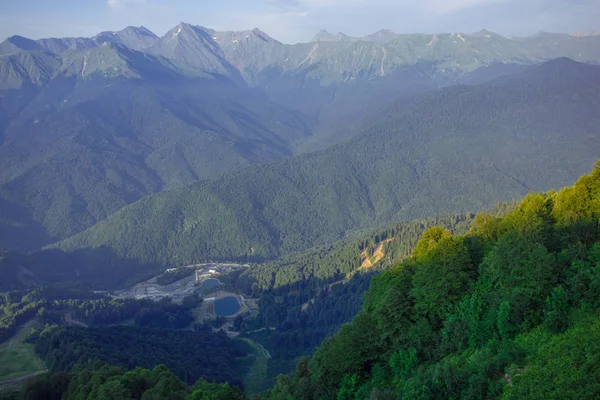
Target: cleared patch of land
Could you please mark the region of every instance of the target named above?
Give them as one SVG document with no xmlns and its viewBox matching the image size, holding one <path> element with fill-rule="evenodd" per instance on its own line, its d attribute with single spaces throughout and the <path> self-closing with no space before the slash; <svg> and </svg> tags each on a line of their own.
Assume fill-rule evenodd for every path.
<svg viewBox="0 0 600 400">
<path fill-rule="evenodd" d="M 148 299 L 158 300 L 164 297 L 170 297 L 176 301 L 181 299 L 186 296 L 198 292 L 203 282 L 218 279 L 220 275 L 225 275 L 234 271 L 246 268 L 249 266 L 236 264 L 216 264 L 205 264 L 182 267 L 180 269 L 191 270 L 190 275 L 167 285 L 161 285 L 157 283 L 158 276 L 127 289 L 114 292 L 112 296 L 118 298 L 125 298 Z M 198 293 L 204 297 L 205 293 Z"/>
<path fill-rule="evenodd" d="M 253 362 L 247 368 L 248 372 L 244 375 L 243 381 L 245 392 L 250 394 L 259 393 L 264 389 L 264 384 L 267 378 L 267 363 L 270 356 L 267 350 L 261 345 L 248 338 L 241 339 L 253 348 L 254 358 Z"/>
<path fill-rule="evenodd" d="M 7 381 L 44 371 L 45 367 L 42 361 L 34 353 L 33 344 L 23 342 L 32 329 L 32 323 L 26 323 L 12 339 L 0 345 L 0 388 L 3 381 Z"/>
<path fill-rule="evenodd" d="M 371 249 L 373 252 L 371 256 L 368 255 L 368 249 L 364 249 L 361 253 L 361 261 L 362 259 L 361 265 L 358 270 L 365 270 L 371 268 L 385 257 L 384 251 L 384 245 L 389 242 L 395 240 L 392 238 L 381 242 L 377 244 Z"/>
</svg>

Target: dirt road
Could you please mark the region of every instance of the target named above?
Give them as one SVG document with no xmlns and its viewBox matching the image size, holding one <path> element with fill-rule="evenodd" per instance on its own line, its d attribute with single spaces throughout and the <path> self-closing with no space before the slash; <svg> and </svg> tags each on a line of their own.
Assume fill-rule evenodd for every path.
<svg viewBox="0 0 600 400">
<path fill-rule="evenodd" d="M 43 370 L 35 373 L 30 374 L 20 377 L 2 381 L 0 381 L 0 387 L 4 385 L 6 385 L 20 382 L 30 378 L 47 372 L 47 370 Z"/>
</svg>

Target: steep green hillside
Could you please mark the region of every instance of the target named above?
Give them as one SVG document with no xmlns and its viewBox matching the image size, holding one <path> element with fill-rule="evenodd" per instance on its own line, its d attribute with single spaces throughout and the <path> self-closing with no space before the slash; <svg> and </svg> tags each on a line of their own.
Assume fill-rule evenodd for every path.
<svg viewBox="0 0 600 400">
<path fill-rule="evenodd" d="M 300 362 L 293 377 L 280 376 L 274 389 L 266 395 L 266 399 L 394 399 L 453 398 L 554 399 L 595 398 L 600 395 L 598 382 L 600 349 L 595 343 L 600 339 L 600 294 L 597 289 L 600 276 L 600 231 L 597 222 L 600 217 L 600 162 L 590 174 L 580 178 L 573 187 L 541 194 L 530 194 L 503 218 L 496 218 L 488 214 L 477 214 L 472 230 L 465 235 L 455 236 L 440 226 L 425 232 L 413 252 L 412 257 L 373 279 L 363 301 L 362 311 L 336 334 L 322 343 L 312 358 Z"/>
<path fill-rule="evenodd" d="M 385 268 L 390 262 L 394 263 L 408 256 L 423 232 L 428 228 L 434 226 L 443 226 L 455 233 L 465 233 L 471 226 L 473 215 L 469 213 L 461 215 L 415 220 L 388 225 L 367 233 L 363 231 L 357 232 L 350 238 L 325 246 L 321 246 L 298 253 L 294 253 L 276 260 L 258 264 L 247 270 L 236 280 L 236 287 L 247 293 L 286 292 L 293 288 L 309 286 L 317 286 L 343 280 L 358 272 L 366 272 L 377 265 L 360 268 L 366 258 L 372 257 L 374 249 L 380 246 L 384 256 L 379 267 Z"/>
<path fill-rule="evenodd" d="M 266 362 L 267 373 L 262 380 L 254 382 L 254 387 L 260 392 L 272 387 L 278 374 L 292 372 L 299 357 L 311 354 L 324 338 L 333 334 L 345 323 L 350 321 L 359 312 L 362 298 L 372 277 L 408 256 L 425 230 L 433 226 L 443 226 L 457 233 L 467 233 L 473 220 L 473 214 L 396 223 L 368 233 L 361 232 L 357 237 L 287 256 L 280 259 L 255 265 L 245 271 L 235 282 L 236 287 L 254 298 L 259 297 L 258 305 L 259 311 L 256 318 L 241 321 L 241 334 L 261 343 L 271 356 Z"/>
<path fill-rule="evenodd" d="M 256 259 L 272 257 L 334 241 L 354 229 L 376 226 L 389 221 L 440 215 L 487 208 L 496 202 L 524 196 L 528 191 L 559 187 L 580 174 L 592 164 L 598 154 L 600 117 L 597 112 L 600 92 L 600 68 L 559 59 L 516 75 L 502 78 L 489 84 L 470 87 L 453 87 L 424 95 L 413 101 L 398 103 L 375 116 L 359 136 L 329 150 L 272 164 L 256 166 L 182 189 L 151 196 L 124 209 L 90 229 L 59 244 L 60 248 L 70 250 L 88 247 L 107 246 L 124 258 L 179 264 L 211 259 Z"/>
</svg>

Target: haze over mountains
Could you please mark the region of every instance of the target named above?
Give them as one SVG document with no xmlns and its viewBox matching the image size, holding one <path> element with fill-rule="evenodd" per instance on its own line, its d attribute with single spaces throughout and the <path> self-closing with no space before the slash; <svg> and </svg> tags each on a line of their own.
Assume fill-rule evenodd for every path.
<svg viewBox="0 0 600 400">
<path fill-rule="evenodd" d="M 587 343 L 600 336 L 600 161 L 600 36 L 541 33 L 527 38 L 509 38 L 484 30 L 475 33 L 399 34 L 386 29 L 361 38 L 320 31 L 312 42 L 286 45 L 258 29 L 226 33 L 181 22 L 161 37 L 140 26 L 81 38 L 28 39 L 14 35 L 0 44 L 0 399 L 97 398 L 265 399 L 528 398 L 584 398 L 598 392 L 600 352 Z"/>
<path fill-rule="evenodd" d="M 529 190 L 562 186 L 588 170 L 597 153 L 597 67 L 574 62 L 600 62 L 600 37 L 542 33 L 528 38 L 507 38 L 492 32 L 400 35 L 384 30 L 360 39 L 321 32 L 312 43 L 285 45 L 261 31 L 222 32 L 182 23 L 160 38 L 144 28 L 129 27 L 119 32 L 103 32 L 94 37 L 31 40 L 13 35 L 0 45 L 0 248 L 33 250 L 60 240 L 63 249 L 107 245 L 124 256 L 159 262 L 186 262 L 208 258 L 273 257 L 339 238 L 358 227 L 375 226 L 388 221 L 486 208 L 498 200 L 521 196 Z M 245 169 L 252 164 L 278 161 L 313 151 L 317 153 Z M 99 225 L 95 226 L 124 207 L 142 199 Z"/>
</svg>

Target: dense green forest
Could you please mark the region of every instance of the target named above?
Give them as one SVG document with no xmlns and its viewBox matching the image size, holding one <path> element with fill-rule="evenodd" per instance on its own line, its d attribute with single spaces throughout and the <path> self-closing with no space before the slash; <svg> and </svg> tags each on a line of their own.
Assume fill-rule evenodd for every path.
<svg viewBox="0 0 600 400">
<path fill-rule="evenodd" d="M 196 296 L 187 296 L 179 306 L 166 298 L 157 302 L 150 300 L 114 299 L 85 290 L 64 290 L 62 286 L 9 292 L 0 297 L 4 316 L 2 320 L 4 338 L 8 338 L 25 322 L 35 318 L 45 324 L 63 324 L 66 315 L 91 326 L 87 329 L 53 326 L 29 338 L 38 354 L 52 371 L 69 371 L 77 365 L 98 359 L 126 369 L 137 366 L 152 368 L 160 363 L 166 365 L 181 379 L 189 383 L 198 377 L 217 378 L 240 386 L 237 370 L 232 373 L 231 360 L 237 360 L 249 351 L 241 342 L 235 341 L 230 344 L 213 338 L 213 349 L 198 348 L 188 357 L 181 358 L 181 347 L 189 340 L 206 342 L 206 335 L 211 329 L 205 326 L 192 325 L 197 333 L 171 331 L 188 327 L 193 319 L 190 311 L 202 300 Z M 347 240 L 287 257 L 282 261 L 256 265 L 240 277 L 231 277 L 231 285 L 241 291 L 260 296 L 258 319 L 237 321 L 236 330 L 269 348 L 268 377 L 260 386 L 264 388 L 274 385 L 277 374 L 291 371 L 299 357 L 310 354 L 325 337 L 336 332 L 343 323 L 350 321 L 360 308 L 361 298 L 374 274 L 407 255 L 425 229 L 439 224 L 458 233 L 465 233 L 473 221 L 472 213 L 444 218 L 436 218 L 394 224 L 368 233 L 356 234 L 357 238 Z M 386 258 L 364 271 L 357 272 L 363 258 L 371 258 L 375 249 L 381 246 Z M 212 358 L 222 350 L 223 368 L 196 360 L 205 354 Z M 262 285 L 270 274 L 280 277 L 272 280 L 278 284 Z M 493 211 L 500 214 L 512 206 L 503 204 Z M 132 323 L 136 327 L 122 327 L 109 325 Z M 166 274 L 164 284 L 173 280 L 172 274 Z M 262 333 L 250 334 L 246 332 L 267 328 Z M 147 345 L 157 349 L 143 352 Z M 211 365 L 211 370 L 204 369 L 203 365 Z M 139 343 L 125 343 L 130 339 Z M 159 336 L 160 342 L 151 342 Z"/>
<path fill-rule="evenodd" d="M 253 361 L 252 349 L 243 341 L 230 339 L 222 330 L 214 333 L 210 326 L 195 323 L 191 310 L 199 306 L 203 300 L 194 294 L 184 297 L 180 305 L 173 303 L 169 297 L 158 300 L 112 299 L 104 295 L 86 291 L 45 287 L 37 289 L 2 293 L 0 300 L 0 341 L 8 340 L 24 322 L 35 320 L 34 326 L 43 327 L 31 332 L 26 340 L 34 345 L 35 352 L 43 361 L 49 372 L 30 379 L 19 392 L 6 392 L 0 389 L 0 399 L 81 399 L 88 398 L 107 399 L 162 398 L 181 399 L 243 399 L 241 375 L 246 372 L 243 366 Z"/>
<path fill-rule="evenodd" d="M 230 339 L 223 331 L 213 333 L 212 327 L 195 323 L 192 311 L 203 301 L 197 295 L 190 295 L 182 299 L 182 304 L 174 304 L 169 297 L 158 300 L 113 299 L 89 292 L 74 291 L 52 288 L 42 288 L 28 291 L 4 293 L 0 298 L 0 341 L 5 341 L 14 335 L 18 327 L 35 318 L 43 328 L 31 333 L 26 341 L 34 344 L 34 350 L 52 373 L 64 372 L 69 373 L 78 367 L 99 360 L 126 370 L 137 367 L 152 368 L 163 363 L 180 379 L 188 384 L 192 384 L 201 378 L 214 382 L 227 382 L 234 386 L 242 387 L 238 365 L 241 359 L 252 357 L 252 350 L 245 342 Z"/>
<path fill-rule="evenodd" d="M 68 288 L 93 289 L 103 290 L 110 289 L 120 289 L 150 278 L 163 271 L 165 267 L 157 263 L 144 263 L 131 259 L 120 258 L 110 249 L 103 247 L 70 252 L 52 249 L 26 253 L 12 251 L 0 252 L 0 273 L 3 278 L 0 282 L 0 291 L 23 290 L 42 285 L 50 285 Z M 388 246 L 390 257 L 396 252 L 406 253 L 415 243 L 422 230 L 419 224 L 448 224 L 443 218 L 433 218 L 428 220 L 397 223 L 383 229 L 376 229 L 377 234 L 372 234 L 367 230 L 354 233 L 351 238 L 287 257 L 282 260 L 258 264 L 258 268 L 254 268 L 237 280 L 237 288 L 251 294 L 254 283 L 261 290 L 269 289 L 271 285 L 266 285 L 268 270 L 281 268 L 282 272 L 278 273 L 278 286 L 289 283 L 298 276 L 303 277 L 331 278 L 352 270 L 359 261 L 359 254 L 356 250 L 357 246 L 365 246 L 366 242 L 377 243 L 380 237 L 391 237 L 397 233 L 400 239 L 397 245 Z M 162 274 L 158 279 L 158 284 L 167 285 L 193 273 L 193 270 L 177 269 L 176 271 Z M 469 217 L 462 215 L 454 218 L 461 220 Z M 300 264 L 310 264 L 306 268 Z M 289 272 L 296 269 L 300 272 Z M 293 275 L 286 278 L 287 273 Z"/>
<path fill-rule="evenodd" d="M 49 328 L 30 338 L 35 344 L 35 351 L 42 358 L 49 369 L 53 371 L 71 371 L 76 365 L 98 360 L 127 369 L 138 367 L 150 368 L 163 363 L 183 381 L 192 384 L 201 377 L 207 380 L 241 386 L 235 367 L 236 359 L 247 355 L 249 351 L 242 342 L 232 342 L 224 332 L 213 334 L 212 331 L 190 331 L 122 326 L 113 327 L 59 327 Z"/>
<path fill-rule="evenodd" d="M 373 229 L 391 222 L 489 209 L 497 202 L 521 198 L 531 190 L 547 190 L 569 184 L 593 165 L 597 155 L 596 132 L 600 123 L 597 105 L 600 87 L 589 82 L 600 82 L 600 67 L 559 59 L 482 85 L 449 87 L 393 103 L 365 121 L 357 136 L 328 149 L 274 163 L 257 165 L 183 188 L 153 195 L 124 208 L 93 227 L 58 244 L 65 251 L 106 246 L 120 258 L 174 265 L 184 265 L 207 261 L 262 261 L 334 242 L 359 229 Z"/>
<path fill-rule="evenodd" d="M 4 396 L 0 393 L 0 398 L 11 400 L 45 399 L 52 400 L 114 400 L 137 399 L 194 400 L 243 400 L 244 396 L 239 388 L 226 384 L 211 383 L 201 378 L 192 386 L 188 386 L 163 365 L 159 365 L 151 369 L 136 368 L 128 371 L 100 362 L 95 362 L 87 365 L 81 365 L 74 368 L 72 372 L 59 372 L 42 375 L 28 381 L 20 392 Z"/>
<path fill-rule="evenodd" d="M 123 207 L 152 193 L 210 178 L 231 169 L 244 167 L 252 163 L 272 161 L 290 156 L 294 140 L 309 135 L 310 120 L 269 101 L 267 97 L 224 79 L 169 78 L 165 80 L 152 74 L 142 74 L 142 79 L 130 79 L 93 74 L 83 80 L 76 76 L 58 77 L 46 85 L 25 90 L 2 90 L 7 76 L 0 74 L 0 95 L 13 107 L 3 107 L 0 116 L 0 210 L 0 247 L 18 250 L 33 250 L 80 232 Z M 93 58 L 100 67 L 119 61 L 127 70 L 145 71 L 156 59 L 115 46 L 94 49 L 86 57 L 88 68 L 92 68 Z M 7 65 L 18 65 L 17 75 L 25 69 L 48 66 L 53 59 L 44 54 L 26 59 L 21 55 L 0 56 L 0 72 Z M 80 63 L 84 53 L 77 53 Z"/>
<path fill-rule="evenodd" d="M 358 315 L 336 333 L 322 342 L 312 357 L 300 360 L 293 375 L 279 375 L 274 387 L 263 396 L 267 399 L 328 399 L 529 398 L 594 398 L 600 396 L 599 378 L 600 340 L 600 224 L 600 162 L 590 174 L 582 177 L 571 187 L 545 193 L 533 193 L 500 216 L 484 213 L 476 214 L 469 232 L 454 235 L 445 227 L 430 227 L 423 233 L 410 257 L 372 278 Z M 137 369 L 126 374 L 106 365 L 90 366 L 91 356 L 65 372 L 55 372 L 30 380 L 19 396 L 25 398 L 35 391 L 55 391 L 62 396 L 75 396 L 79 385 L 89 398 L 103 398 L 99 394 L 112 389 L 138 399 L 145 390 L 163 390 L 148 370 Z M 193 391 L 205 390 L 204 399 L 220 399 L 217 393 L 224 391 L 226 396 L 243 396 L 233 387 L 207 384 L 203 379 L 190 388 L 163 367 L 156 367 L 153 373 L 165 377 L 177 398 L 187 398 Z M 358 274 L 343 285 L 334 285 L 330 291 L 341 290 L 332 299 L 354 298 L 347 291 L 367 286 L 369 274 Z M 48 328 L 45 335 L 58 335 L 56 340 L 37 339 L 37 346 L 65 342 L 85 331 L 77 328 Z M 329 316 L 308 308 L 306 316 L 314 321 L 301 329 L 309 330 L 318 324 L 344 319 L 347 315 Z M 300 336 L 280 331 L 270 338 L 295 355 L 293 346 Z M 78 337 L 73 344 L 96 340 L 98 344 L 111 337 L 110 328 L 91 330 L 91 337 Z M 261 317 L 293 326 L 294 320 L 275 312 Z M 21 302 L 26 293 L 4 296 L 4 305 Z M 137 386 L 121 377 L 142 375 Z M 120 337 L 139 328 L 116 328 Z M 322 310 L 336 311 L 324 296 L 326 306 Z M 264 296 L 273 296 L 279 288 L 271 288 Z M 117 358 L 110 360 L 130 369 Z M 195 379 L 190 377 L 184 380 L 190 385 Z M 85 300 L 91 304 L 101 299 Z"/>
<path fill-rule="evenodd" d="M 309 355 L 324 338 L 336 332 L 342 324 L 351 320 L 360 310 L 362 296 L 368 288 L 370 280 L 373 276 L 409 255 L 423 232 L 429 227 L 441 225 L 457 233 L 464 233 L 470 228 L 474 215 L 466 214 L 454 216 L 398 223 L 367 233 L 360 233 L 356 239 L 349 239 L 285 257 L 280 260 L 259 264 L 245 271 L 234 283 L 239 290 L 258 298 L 259 311 L 256 318 L 243 321 L 240 325 L 243 334 L 262 344 L 272 355 L 268 362 L 268 379 L 264 384 L 265 388 L 273 385 L 278 374 L 292 371 L 299 357 Z M 501 204 L 491 212 L 502 215 L 512 204 Z M 362 263 L 373 258 L 379 249 L 381 259 L 373 265 L 367 264 L 361 268 Z"/>
<path fill-rule="evenodd" d="M 483 213 L 476 216 L 472 229 L 466 235 L 454 235 L 440 227 L 431 228 L 422 236 L 410 258 L 373 278 L 359 314 L 336 334 L 322 343 L 311 359 L 300 361 L 293 376 L 281 376 L 266 398 L 338 399 L 517 398 L 595 398 L 600 396 L 600 367 L 599 326 L 600 297 L 599 286 L 600 250 L 599 235 L 600 163 L 592 173 L 579 179 L 575 185 L 556 192 L 529 195 L 503 218 Z"/>
<path fill-rule="evenodd" d="M 304 292 L 307 284 L 314 285 L 319 285 L 339 280 L 354 272 L 360 267 L 363 260 L 363 255 L 370 259 L 377 247 L 381 245 L 385 260 L 388 263 L 409 255 L 423 232 L 431 226 L 443 226 L 454 232 L 463 233 L 470 227 L 474 214 L 468 213 L 447 217 L 431 218 L 391 224 L 386 227 L 376 229 L 371 232 L 365 232 L 355 233 L 352 238 L 336 242 L 331 245 L 318 247 L 301 252 L 288 255 L 277 260 L 261 263 L 245 271 L 236 281 L 236 286 L 247 293 L 258 293 L 280 289 L 281 293 L 288 292 L 294 288 L 301 288 Z M 493 213 L 500 213 L 511 204 L 498 204 Z"/>
<path fill-rule="evenodd" d="M 35 317 L 39 317 L 43 323 L 56 323 L 61 321 L 67 313 L 91 325 L 107 325 L 119 323 L 133 319 L 137 325 L 142 326 L 173 329 L 187 327 L 193 320 L 190 310 L 196 307 L 200 299 L 194 295 L 184 298 L 182 305 L 173 304 L 170 298 L 165 298 L 158 302 L 150 300 L 122 299 L 111 299 L 103 295 L 85 291 L 67 290 L 60 288 L 47 287 L 33 290 L 0 293 L 0 342 L 12 336 L 19 326 Z"/>
<path fill-rule="evenodd" d="M 557 192 L 529 195 L 520 203 L 501 205 L 492 212 L 395 224 L 351 240 L 297 254 L 250 269 L 232 283 L 244 291 L 260 296 L 258 318 L 239 322 L 236 329 L 268 348 L 272 357 L 268 369 L 270 375 L 287 370 L 301 356 L 309 356 L 317 345 L 317 350 L 310 360 L 301 360 L 292 376 L 279 376 L 266 398 L 392 398 L 481 397 L 536 398 L 538 393 L 557 389 L 553 379 L 586 380 L 594 364 L 589 351 L 597 337 L 597 265 L 600 261 L 599 229 L 600 165 L 573 186 Z M 164 363 L 180 381 L 186 397 L 198 377 L 241 385 L 234 364 L 251 351 L 242 344 L 209 332 L 211 328 L 197 325 L 193 331 L 179 331 L 193 323 L 188 311 L 202 301 L 193 295 L 179 306 L 166 299 L 162 301 L 110 299 L 87 291 L 47 288 L 9 292 L 1 296 L 3 335 L 8 339 L 17 327 L 35 316 L 50 327 L 29 338 L 52 372 L 36 379 L 38 390 L 62 383 L 63 392 L 68 394 L 68 384 L 82 368 L 99 359 L 126 370 L 136 367 L 152 368 Z M 65 312 L 92 326 L 88 329 L 50 326 L 64 318 Z M 385 255 L 376 266 L 355 274 L 362 261 L 371 258 L 379 246 Z M 563 369 L 546 371 L 549 366 L 558 369 L 561 364 L 572 365 L 573 376 L 565 375 Z M 222 369 L 202 357 L 215 354 Z M 132 327 L 108 325 L 130 322 Z M 552 361 L 557 354 L 561 356 L 559 364 Z M 582 390 L 595 392 L 593 387 L 585 386 Z M 196 348 L 192 358 L 186 350 Z M 561 398 L 573 396 L 567 390 Z M 218 384 L 210 390 L 222 390 Z M 575 349 L 573 354 L 563 348 Z"/>
</svg>

